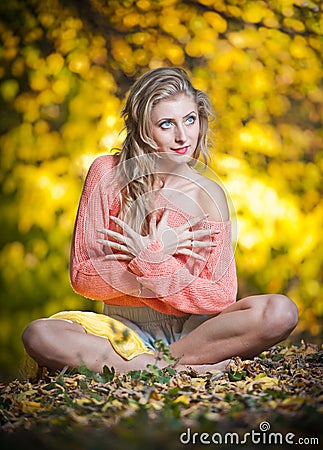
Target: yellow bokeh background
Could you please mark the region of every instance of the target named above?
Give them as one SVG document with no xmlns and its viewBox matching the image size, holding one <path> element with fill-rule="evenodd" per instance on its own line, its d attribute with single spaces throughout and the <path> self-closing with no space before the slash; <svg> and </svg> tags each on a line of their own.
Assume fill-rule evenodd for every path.
<svg viewBox="0 0 323 450">
<path fill-rule="evenodd" d="M 322 268 L 323 250 L 321 235 L 323 211 L 322 192 L 322 143 L 323 89 L 322 85 L 323 15 L 321 1 L 283 0 L 254 1 L 244 0 L 201 0 L 195 1 L 163 0 L 90 0 L 65 2 L 57 0 L 9 0 L 0 5 L 0 65 L 1 233 L 0 267 L 1 271 L 0 376 L 15 374 L 22 353 L 21 332 L 29 321 L 65 309 L 89 309 L 100 312 L 101 304 L 84 299 L 73 292 L 69 284 L 68 272 L 70 241 L 79 198 L 87 169 L 96 156 L 120 146 L 124 136 L 120 114 L 126 93 L 135 79 L 148 69 L 161 66 L 182 66 L 189 72 L 195 87 L 205 90 L 211 98 L 218 118 L 211 125 L 211 147 L 212 161 L 208 174 L 225 186 L 235 226 L 235 249 L 239 278 L 239 297 L 265 292 L 282 292 L 294 299 L 300 309 L 300 322 L 295 332 L 314 340 L 320 339 L 323 310 Z"/>
</svg>

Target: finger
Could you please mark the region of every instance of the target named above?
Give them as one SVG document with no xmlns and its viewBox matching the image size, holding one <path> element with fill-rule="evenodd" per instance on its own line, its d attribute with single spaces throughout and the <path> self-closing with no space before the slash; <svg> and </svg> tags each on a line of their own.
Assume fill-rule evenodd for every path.
<svg viewBox="0 0 323 450">
<path fill-rule="evenodd" d="M 112 220 L 123 229 L 126 233 L 130 235 L 137 234 L 127 223 L 120 219 L 114 216 L 110 216 L 111 221 Z"/>
<path fill-rule="evenodd" d="M 207 219 L 208 215 L 209 214 L 203 214 L 201 215 L 196 217 L 189 220 L 189 223 L 192 228 L 194 226 L 203 220 Z"/>
<path fill-rule="evenodd" d="M 202 229 L 204 230 L 198 230 L 190 232 L 192 237 L 194 239 L 206 236 L 208 236 L 220 233 L 220 230 Z"/>
<path fill-rule="evenodd" d="M 197 253 L 191 251 L 188 249 L 184 248 L 179 250 L 175 253 L 187 255 L 196 259 L 201 260 L 205 262 L 206 260 L 206 259 Z"/>
<path fill-rule="evenodd" d="M 103 228 L 96 228 L 96 232 L 97 231 L 101 233 L 107 234 L 110 230 Z"/>
<path fill-rule="evenodd" d="M 162 219 L 166 221 L 167 222 L 169 217 L 170 211 L 169 209 L 165 209 L 164 213 L 162 217 Z"/>
<path fill-rule="evenodd" d="M 187 240 L 183 242 L 179 244 L 178 243 L 178 248 L 197 248 L 216 247 L 218 244 L 215 242 L 209 241 L 207 242 L 203 241 Z"/>
<path fill-rule="evenodd" d="M 179 233 L 178 228 L 177 230 L 177 234 L 179 238 L 179 240 L 182 240 L 181 244 L 187 245 L 186 244 L 202 238 L 206 236 L 211 237 L 210 234 L 209 230 L 198 230 L 193 232 L 186 230 L 186 232 Z"/>
<path fill-rule="evenodd" d="M 156 234 L 157 222 L 157 218 L 155 214 L 153 214 L 150 221 L 149 228 L 149 236 L 152 238 L 154 238 Z"/>
<path fill-rule="evenodd" d="M 127 243 L 127 238 L 123 235 L 119 233 L 115 232 L 114 231 L 105 229 L 97 228 L 97 231 L 105 234 L 108 236 L 113 238 L 123 243 Z"/>
<path fill-rule="evenodd" d="M 100 239 L 95 242 L 97 242 L 104 245 L 117 250 L 122 251 L 126 253 L 128 253 L 128 248 L 122 244 L 111 241 L 103 240 L 104 239 Z"/>
<path fill-rule="evenodd" d="M 190 246 L 193 248 L 199 248 L 212 247 L 216 247 L 218 244 L 216 242 L 212 242 L 196 241 L 191 241 Z"/>
<path fill-rule="evenodd" d="M 103 239 L 97 239 L 96 242 L 97 242 L 104 245 L 109 246 L 110 246 L 110 244 L 114 241 L 111 241 Z"/>
<path fill-rule="evenodd" d="M 159 225 L 163 225 L 165 224 L 166 226 L 168 221 L 170 210 L 166 209 L 165 210 L 163 214 L 159 223 Z"/>
<path fill-rule="evenodd" d="M 105 260 L 119 260 L 128 261 L 133 259 L 130 255 L 118 254 L 113 254 L 113 253 L 105 256 Z"/>
<path fill-rule="evenodd" d="M 178 232 L 182 232 L 189 229 L 190 228 L 194 227 L 197 224 L 208 217 L 208 215 L 204 214 L 197 217 L 190 219 L 184 224 L 178 227 L 177 228 Z"/>
</svg>

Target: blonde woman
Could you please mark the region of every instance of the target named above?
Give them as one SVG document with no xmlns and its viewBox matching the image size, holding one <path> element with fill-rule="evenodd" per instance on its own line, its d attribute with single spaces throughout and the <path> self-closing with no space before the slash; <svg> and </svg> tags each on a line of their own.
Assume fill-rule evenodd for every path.
<svg viewBox="0 0 323 450">
<path fill-rule="evenodd" d="M 207 139 L 208 125 L 212 110 L 207 94 L 194 88 L 184 70 L 177 68 L 158 68 L 145 73 L 132 87 L 123 112 L 127 135 L 121 150 L 115 155 L 100 156 L 93 163 L 88 173 L 81 198 L 73 237 L 70 266 L 71 282 L 75 291 L 86 297 L 103 302 L 103 314 L 77 311 L 64 311 L 49 318 L 33 321 L 22 334 L 27 353 L 40 365 L 53 369 L 76 368 L 83 364 L 99 373 L 105 365 L 120 371 L 145 368 L 150 363 L 155 363 L 157 351 L 153 343 L 160 339 L 167 344 L 179 370 L 190 367 L 200 373 L 215 369 L 224 369 L 232 356 L 250 358 L 286 338 L 297 324 L 298 317 L 296 305 L 286 296 L 278 294 L 255 295 L 236 301 L 237 287 L 236 270 L 231 240 L 231 224 L 226 196 L 220 186 L 195 169 L 198 158 L 208 159 Z"/>
</svg>

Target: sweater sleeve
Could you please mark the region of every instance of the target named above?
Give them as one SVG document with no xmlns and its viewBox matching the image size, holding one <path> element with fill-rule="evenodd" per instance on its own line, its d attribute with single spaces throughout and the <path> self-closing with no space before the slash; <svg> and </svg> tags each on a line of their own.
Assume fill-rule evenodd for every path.
<svg viewBox="0 0 323 450">
<path fill-rule="evenodd" d="M 148 246 L 129 264 L 132 270 L 137 276 L 142 285 L 155 293 L 158 299 L 185 313 L 198 314 L 215 314 L 220 312 L 231 304 L 235 302 L 237 293 L 237 286 L 236 269 L 231 240 L 231 221 L 209 224 L 220 230 L 219 234 L 212 235 L 212 239 L 216 241 L 217 246 L 205 250 L 206 263 L 192 258 L 185 259 L 181 256 L 165 256 L 161 241 L 155 240 Z"/>
<path fill-rule="evenodd" d="M 117 193 L 110 187 L 115 185 L 115 175 L 113 155 L 105 155 L 97 158 L 91 166 L 87 175 L 81 197 L 74 229 L 70 260 L 70 278 L 73 289 L 78 293 L 86 297 L 96 300 L 104 300 L 108 298 L 119 297 L 121 292 L 127 294 L 138 293 L 138 282 L 133 274 L 127 270 L 127 262 L 116 260 L 105 260 L 106 251 L 102 244 L 97 243 L 97 239 L 105 237 L 96 231 L 97 228 L 109 228 L 109 214 L 119 201 Z"/>
</svg>

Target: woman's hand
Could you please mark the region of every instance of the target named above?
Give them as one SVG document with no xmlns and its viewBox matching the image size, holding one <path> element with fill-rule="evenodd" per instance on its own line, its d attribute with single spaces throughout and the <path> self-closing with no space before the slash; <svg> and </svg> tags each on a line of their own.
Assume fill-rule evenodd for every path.
<svg viewBox="0 0 323 450">
<path fill-rule="evenodd" d="M 114 239 L 114 241 L 103 239 L 96 240 L 97 242 L 109 247 L 111 249 L 117 250 L 119 253 L 111 253 L 105 256 L 106 259 L 131 260 L 139 254 L 141 250 L 147 246 L 151 242 L 150 236 L 143 236 L 138 233 L 132 229 L 129 225 L 122 220 L 114 216 L 110 216 L 110 219 L 114 221 L 118 225 L 122 228 L 125 234 L 122 234 L 108 229 L 102 228 L 97 228 L 97 231 L 104 234 L 110 238 Z"/>
<path fill-rule="evenodd" d="M 125 234 L 123 234 L 103 228 L 99 228 L 96 230 L 115 240 L 113 241 L 99 238 L 98 242 L 110 248 L 118 251 L 118 253 L 113 253 L 106 255 L 106 259 L 132 260 L 135 257 L 153 240 L 158 239 L 162 242 L 164 249 L 164 253 L 168 255 L 180 254 L 187 255 L 205 261 L 203 257 L 192 249 L 206 248 L 217 245 L 210 240 L 206 241 L 200 240 L 206 236 L 210 236 L 220 232 L 216 230 L 207 229 L 203 230 L 191 231 L 191 228 L 208 217 L 205 215 L 199 216 L 188 221 L 184 224 L 176 228 L 172 228 L 167 225 L 169 210 L 166 210 L 158 224 L 155 214 L 151 219 L 150 226 L 149 235 L 145 236 L 140 235 L 127 224 L 119 218 L 111 216 L 110 219 L 122 228 Z"/>
<path fill-rule="evenodd" d="M 152 239 L 158 239 L 163 243 L 164 253 L 168 255 L 179 254 L 187 255 L 194 258 L 205 261 L 205 258 L 204 258 L 193 250 L 194 249 L 211 247 L 216 245 L 216 243 L 211 241 L 204 241 L 200 239 L 213 234 L 219 233 L 219 230 L 215 230 L 207 229 L 203 230 L 191 231 L 194 226 L 208 217 L 206 215 L 202 215 L 189 220 L 182 225 L 176 228 L 172 228 L 167 225 L 169 210 L 166 210 L 158 224 L 156 222 L 156 216 L 153 217 L 150 224 L 150 234 Z"/>
</svg>

